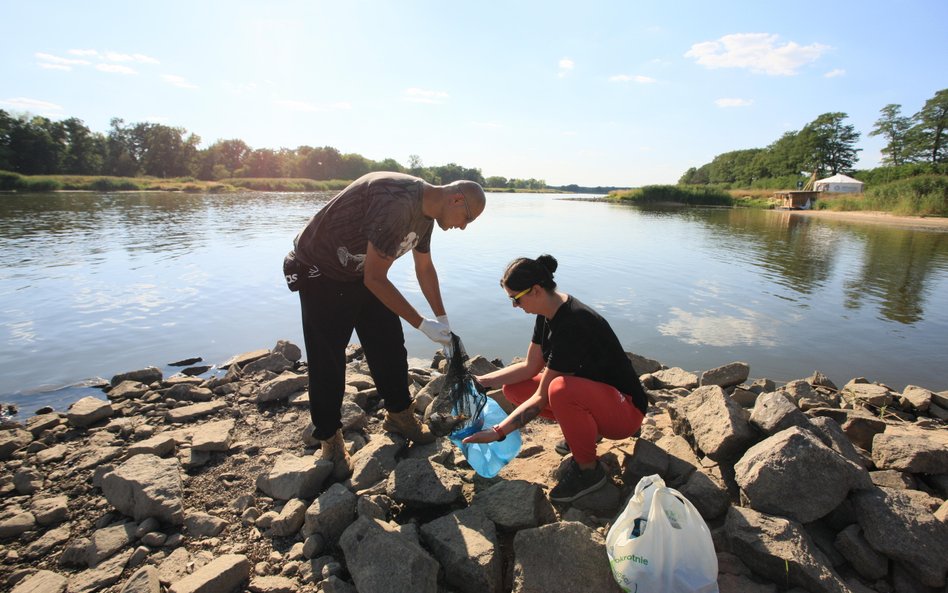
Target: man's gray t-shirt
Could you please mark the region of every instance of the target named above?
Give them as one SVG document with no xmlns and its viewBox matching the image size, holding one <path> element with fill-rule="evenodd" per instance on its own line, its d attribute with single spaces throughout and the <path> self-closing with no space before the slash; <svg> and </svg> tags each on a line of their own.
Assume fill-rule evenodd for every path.
<svg viewBox="0 0 948 593">
<path fill-rule="evenodd" d="M 352 183 L 316 214 L 294 240 L 296 256 L 305 267 L 310 279 L 324 274 L 333 279 L 343 281 L 357 281 L 363 278 L 365 256 L 370 242 L 381 252 L 390 257 L 397 258 L 413 249 L 425 253 L 429 252 L 434 221 L 422 213 L 423 180 L 406 174 L 383 172 L 366 174 Z"/>
</svg>

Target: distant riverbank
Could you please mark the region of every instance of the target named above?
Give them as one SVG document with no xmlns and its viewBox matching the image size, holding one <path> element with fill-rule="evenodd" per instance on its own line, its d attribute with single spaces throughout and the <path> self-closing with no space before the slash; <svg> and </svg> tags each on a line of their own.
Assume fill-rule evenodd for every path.
<svg viewBox="0 0 948 593">
<path fill-rule="evenodd" d="M 806 217 L 819 218 L 895 226 L 920 230 L 929 229 L 933 230 L 948 231 L 948 218 L 942 217 L 902 216 L 892 214 L 887 212 L 869 211 L 844 211 L 822 210 L 802 210 L 798 211 L 790 211 L 791 214 Z"/>
</svg>

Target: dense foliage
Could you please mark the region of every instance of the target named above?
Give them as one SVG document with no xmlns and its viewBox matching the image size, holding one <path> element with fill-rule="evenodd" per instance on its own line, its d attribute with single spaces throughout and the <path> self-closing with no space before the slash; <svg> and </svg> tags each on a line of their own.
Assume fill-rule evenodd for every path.
<svg viewBox="0 0 948 593">
<path fill-rule="evenodd" d="M 452 163 L 438 166 L 424 166 L 418 155 L 410 155 L 407 168 L 392 158 L 375 161 L 356 153 L 342 153 L 331 146 L 315 147 L 306 145 L 291 149 L 252 148 L 240 139 L 219 140 L 205 148 L 200 148 L 201 138 L 183 128 L 148 122 L 129 124 L 118 118 L 112 119 L 107 133 L 92 132 L 77 118 L 55 121 L 45 117 L 25 114 L 14 116 L 0 109 L 0 169 L 24 175 L 91 175 L 130 178 L 148 176 L 162 179 L 188 177 L 206 181 L 230 179 L 231 185 L 251 186 L 253 182 L 234 182 L 235 179 L 267 179 L 272 186 L 274 178 L 288 181 L 275 184 L 284 187 L 307 188 L 306 180 L 351 180 L 371 171 L 395 171 L 413 174 L 435 183 L 448 183 L 461 179 L 468 179 L 493 188 L 536 189 L 547 187 L 545 181 L 533 179 L 484 178 L 480 170 Z"/>
<path fill-rule="evenodd" d="M 798 131 L 790 131 L 765 148 L 742 149 L 717 155 L 710 163 L 688 169 L 678 183 L 689 185 L 714 185 L 722 187 L 789 189 L 804 183 L 811 174 L 820 177 L 842 172 L 852 174 L 865 182 L 867 176 L 883 175 L 852 170 L 860 149 L 854 148 L 861 134 L 851 125 L 844 124 L 848 114 L 837 112 L 822 114 Z M 943 167 L 948 160 L 948 88 L 938 92 L 912 117 L 901 116 L 901 105 L 886 105 L 869 136 L 883 136 L 888 144 L 882 149 L 884 169 L 896 168 L 900 179 L 905 176 L 944 171 Z"/>
<path fill-rule="evenodd" d="M 654 204 L 671 203 L 693 205 L 708 205 L 729 206 L 734 203 L 732 196 L 727 192 L 717 188 L 709 187 L 695 187 L 664 185 L 651 185 L 626 191 L 610 192 L 612 197 L 633 202 L 639 204 Z"/>
</svg>

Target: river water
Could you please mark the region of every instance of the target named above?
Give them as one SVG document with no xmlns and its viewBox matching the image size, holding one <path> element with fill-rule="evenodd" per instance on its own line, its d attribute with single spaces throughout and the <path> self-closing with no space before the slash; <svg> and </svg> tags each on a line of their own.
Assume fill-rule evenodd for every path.
<svg viewBox="0 0 948 593">
<path fill-rule="evenodd" d="M 467 351 L 507 361 L 526 352 L 533 320 L 511 305 L 497 282 L 509 260 L 549 252 L 559 260 L 558 287 L 599 310 L 610 322 L 627 350 L 695 372 L 738 360 L 750 363 L 752 377 L 768 377 L 780 382 L 803 378 L 820 369 L 840 386 L 857 375 L 901 389 L 910 383 L 936 390 L 948 389 L 948 233 L 800 217 L 790 212 L 722 209 L 646 209 L 561 195 L 489 194 L 486 213 L 464 231 L 435 229 L 431 247 L 453 329 L 462 337 Z M 153 365 L 170 375 L 173 361 L 196 356 L 213 365 L 244 351 L 271 347 L 281 338 L 302 345 L 297 296 L 284 288 L 281 263 L 295 233 L 332 195 L 321 193 L 245 193 L 218 195 L 155 192 L 22 194 L 0 195 L 0 402 L 15 403 L 26 416 L 44 404 L 62 410 L 81 396 L 102 393 L 83 386 L 83 381 Z M 423 314 L 431 315 L 416 284 L 409 255 L 395 262 L 390 277 Z M 427 362 L 435 350 L 434 344 L 406 324 L 406 343 L 411 357 Z"/>
</svg>

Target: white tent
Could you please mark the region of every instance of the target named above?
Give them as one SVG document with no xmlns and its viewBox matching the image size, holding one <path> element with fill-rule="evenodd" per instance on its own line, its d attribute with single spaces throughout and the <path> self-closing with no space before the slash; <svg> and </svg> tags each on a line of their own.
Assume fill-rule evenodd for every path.
<svg viewBox="0 0 948 593">
<path fill-rule="evenodd" d="M 858 180 L 842 174 L 836 174 L 836 175 L 815 181 L 814 186 L 814 191 L 844 193 L 860 193 L 863 191 L 864 183 Z"/>
</svg>

